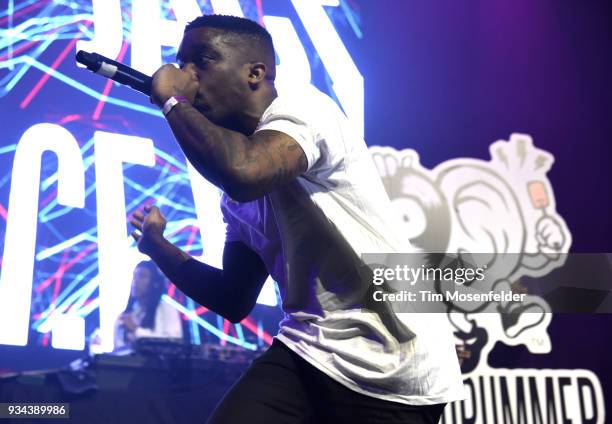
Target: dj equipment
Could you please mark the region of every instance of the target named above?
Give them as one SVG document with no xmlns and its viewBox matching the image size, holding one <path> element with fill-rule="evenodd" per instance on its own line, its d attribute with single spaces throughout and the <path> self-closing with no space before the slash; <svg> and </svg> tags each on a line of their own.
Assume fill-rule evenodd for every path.
<svg viewBox="0 0 612 424">
<path fill-rule="evenodd" d="M 141 339 L 135 344 L 133 353 L 124 355 L 102 354 L 74 361 L 67 369 L 20 373 L 0 378 L 0 402 L 70 403 L 70 423 L 107 423 L 166 422 L 171 423 L 204 422 L 224 394 L 258 354 L 238 347 L 208 344 L 197 346 L 179 343 L 174 339 Z"/>
</svg>

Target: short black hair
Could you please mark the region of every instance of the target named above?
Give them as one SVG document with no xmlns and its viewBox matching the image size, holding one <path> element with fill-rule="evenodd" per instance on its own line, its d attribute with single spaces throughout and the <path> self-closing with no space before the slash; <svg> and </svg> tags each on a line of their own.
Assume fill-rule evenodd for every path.
<svg viewBox="0 0 612 424">
<path fill-rule="evenodd" d="M 269 32 L 262 26 L 256 22 L 246 18 L 228 15 L 211 14 L 201 16 L 188 23 L 185 28 L 185 33 L 196 28 L 210 28 L 217 29 L 235 35 L 249 38 L 251 42 L 261 49 L 262 52 L 270 56 L 274 65 L 275 57 L 273 41 Z"/>
</svg>

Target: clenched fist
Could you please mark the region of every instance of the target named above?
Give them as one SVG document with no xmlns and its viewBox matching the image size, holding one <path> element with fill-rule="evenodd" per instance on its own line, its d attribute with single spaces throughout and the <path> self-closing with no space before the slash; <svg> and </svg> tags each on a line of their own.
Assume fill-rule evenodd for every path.
<svg viewBox="0 0 612 424">
<path fill-rule="evenodd" d="M 182 70 L 171 64 L 165 64 L 152 75 L 151 98 L 152 102 L 161 108 L 170 97 L 175 96 L 184 96 L 192 105 L 199 89 L 199 80 L 196 71 L 188 66 Z"/>
<path fill-rule="evenodd" d="M 163 233 L 165 229 L 167 221 L 157 206 L 145 205 L 142 212 L 138 211 L 134 213 L 130 222 L 137 229 L 131 233 L 131 234 L 137 243 L 138 248 L 140 252 L 145 254 L 150 255 L 152 249 L 157 245 L 159 241 L 163 240 Z"/>
<path fill-rule="evenodd" d="M 541 217 L 536 225 L 536 237 L 538 244 L 539 251 L 551 259 L 555 259 L 560 254 L 562 249 L 565 244 L 565 235 L 560 223 L 552 217 L 548 216 Z"/>
</svg>

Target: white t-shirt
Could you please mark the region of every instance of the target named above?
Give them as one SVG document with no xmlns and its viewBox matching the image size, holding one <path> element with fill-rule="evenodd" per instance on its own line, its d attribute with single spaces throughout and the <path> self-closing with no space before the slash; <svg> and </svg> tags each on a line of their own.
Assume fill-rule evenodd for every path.
<svg viewBox="0 0 612 424">
<path fill-rule="evenodd" d="M 397 230 L 400 226 L 392 212 L 391 204 L 363 139 L 352 129 L 345 116 L 333 100 L 313 87 L 308 87 L 302 92 L 277 97 L 264 112 L 257 130 L 275 130 L 287 134 L 300 144 L 308 160 L 308 170 L 288 185 L 251 202 L 239 203 L 224 195 L 220 206 L 227 224 L 227 241 L 240 240 L 260 255 L 268 271 L 278 284 L 285 316 L 276 338 L 327 375 L 353 390 L 370 396 L 408 404 L 421 405 L 449 402 L 464 398 L 462 378 L 449 323 L 444 314 L 381 314 L 362 311 L 363 300 L 372 283 L 361 278 L 359 256 L 363 253 L 388 252 L 413 252 L 412 248 Z"/>
</svg>

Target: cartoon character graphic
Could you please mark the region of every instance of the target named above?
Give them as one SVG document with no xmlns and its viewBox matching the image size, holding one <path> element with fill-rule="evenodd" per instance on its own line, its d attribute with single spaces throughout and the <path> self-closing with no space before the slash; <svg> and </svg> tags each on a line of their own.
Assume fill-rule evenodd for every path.
<svg viewBox="0 0 612 424">
<path fill-rule="evenodd" d="M 587 369 L 511 369 L 489 367 L 488 356 L 497 342 L 512 346 L 524 345 L 532 354 L 550 353 L 552 346 L 547 330 L 552 318 L 550 307 L 543 298 L 529 293 L 521 278 L 526 277 L 541 277 L 564 264 L 572 241 L 571 235 L 564 220 L 556 211 L 555 197 L 547 175 L 554 161 L 553 155 L 534 146 L 531 137 L 525 134 L 512 134 L 509 140 L 498 140 L 490 146 L 491 159 L 487 161 L 469 158 L 459 158 L 446 161 L 429 170 L 420 165 L 418 153 L 410 149 L 398 151 L 389 147 L 371 147 L 370 151 L 401 224 L 401 230 L 413 245 L 425 252 L 446 254 L 430 256 L 443 260 L 450 255 L 468 262 L 475 256 L 485 263 L 488 288 L 526 294 L 522 301 L 478 302 L 446 302 L 447 316 L 454 332 L 458 354 L 468 395 L 466 400 L 449 404 L 444 413 L 443 423 L 534 422 L 561 422 L 570 418 L 578 422 L 605 423 L 605 409 L 601 385 L 596 375 Z M 565 408 L 566 403 L 576 405 L 591 404 L 590 409 L 581 407 Z M 563 390 L 569 395 L 555 395 Z M 567 387 L 568 382 L 576 382 L 572 387 Z"/>
<path fill-rule="evenodd" d="M 427 252 L 446 252 L 465 257 L 475 254 L 487 263 L 488 280 L 495 290 L 518 290 L 520 278 L 524 276 L 535 277 L 542 276 L 562 265 L 571 244 L 571 235 L 563 219 L 556 213 L 554 194 L 546 175 L 554 161 L 552 155 L 533 146 L 532 138 L 525 134 L 512 134 L 509 141 L 500 140 L 490 145 L 491 161 L 466 158 L 449 160 L 429 170 L 420 165 L 418 153 L 409 149 L 400 151 L 387 147 L 372 147 L 370 150 L 396 212 L 402 223 L 402 230 L 411 243 Z M 532 353 L 544 353 L 550 350 L 550 341 L 546 333 L 550 309 L 545 301 L 537 296 L 527 295 L 524 302 L 455 303 L 449 306 L 449 320 L 456 329 L 457 342 L 462 350 L 470 354 L 469 360 L 464 359 L 462 366 L 464 373 L 474 370 L 497 340 L 512 345 L 525 344 Z M 476 312 L 498 312 L 484 314 Z"/>
</svg>

